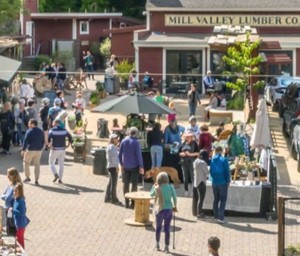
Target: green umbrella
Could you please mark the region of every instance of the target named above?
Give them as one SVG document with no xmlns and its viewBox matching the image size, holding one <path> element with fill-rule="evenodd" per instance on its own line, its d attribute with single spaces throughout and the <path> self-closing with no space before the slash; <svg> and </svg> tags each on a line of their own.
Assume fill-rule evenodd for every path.
<svg viewBox="0 0 300 256">
<path fill-rule="evenodd" d="M 176 113 L 163 104 L 157 102 L 151 98 L 139 93 L 135 92 L 130 94 L 122 96 L 104 103 L 96 107 L 91 110 L 93 112 L 106 112 L 126 114 L 171 114 Z"/>
</svg>

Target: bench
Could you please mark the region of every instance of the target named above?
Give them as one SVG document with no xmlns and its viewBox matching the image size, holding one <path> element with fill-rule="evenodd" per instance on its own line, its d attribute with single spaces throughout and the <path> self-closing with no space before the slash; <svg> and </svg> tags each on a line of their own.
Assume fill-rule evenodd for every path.
<svg viewBox="0 0 300 256">
<path fill-rule="evenodd" d="M 220 121 L 221 122 L 227 123 L 232 122 L 233 118 L 233 114 L 232 111 L 228 111 L 224 109 L 218 108 L 216 109 L 210 109 L 209 112 L 210 121 L 210 125 L 219 125 Z"/>
</svg>

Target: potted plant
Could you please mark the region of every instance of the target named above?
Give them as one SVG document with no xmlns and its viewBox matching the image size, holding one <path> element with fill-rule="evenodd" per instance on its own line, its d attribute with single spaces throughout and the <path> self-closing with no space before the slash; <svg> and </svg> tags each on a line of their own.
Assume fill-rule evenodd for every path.
<svg viewBox="0 0 300 256">
<path fill-rule="evenodd" d="M 97 90 L 93 91 L 92 90 L 89 101 L 90 105 L 90 109 L 91 108 L 95 107 L 100 104 L 100 99 L 99 94 Z"/>
<path fill-rule="evenodd" d="M 96 89 L 98 93 L 98 95 L 100 98 L 101 99 L 105 98 L 106 96 L 106 91 L 103 85 L 104 84 L 98 81 L 96 83 Z"/>
</svg>

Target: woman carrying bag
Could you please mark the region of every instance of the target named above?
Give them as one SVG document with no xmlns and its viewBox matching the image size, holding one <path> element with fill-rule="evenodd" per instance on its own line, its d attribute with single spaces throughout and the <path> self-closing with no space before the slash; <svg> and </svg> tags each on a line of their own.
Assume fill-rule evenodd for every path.
<svg viewBox="0 0 300 256">
<path fill-rule="evenodd" d="M 173 185 L 169 184 L 169 178 L 167 172 L 162 172 L 158 174 L 156 182 L 153 186 L 150 192 L 150 196 L 155 197 L 155 203 L 158 204 L 158 211 L 156 214 L 156 242 L 155 249 L 160 251 L 160 238 L 161 234 L 162 224 L 164 221 L 165 242 L 165 246 L 164 251 L 169 253 L 170 235 L 170 227 L 173 214 L 173 211 L 177 211 L 177 206 L 176 208 L 177 202 L 176 193 Z"/>
</svg>

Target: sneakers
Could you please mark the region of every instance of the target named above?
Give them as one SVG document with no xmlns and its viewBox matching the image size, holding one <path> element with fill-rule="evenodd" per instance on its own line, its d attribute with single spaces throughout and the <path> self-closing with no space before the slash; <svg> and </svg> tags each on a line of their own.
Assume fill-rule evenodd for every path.
<svg viewBox="0 0 300 256">
<path fill-rule="evenodd" d="M 225 224 L 226 223 L 225 219 L 222 220 L 218 219 L 217 218 L 217 222 L 220 224 Z"/>
<path fill-rule="evenodd" d="M 63 184 L 62 180 L 60 178 L 58 181 L 59 184 Z"/>
<path fill-rule="evenodd" d="M 23 181 L 24 183 L 29 182 L 32 180 L 28 177 L 26 177 Z"/>
<path fill-rule="evenodd" d="M 55 174 L 54 177 L 53 182 L 56 182 L 59 178 L 58 174 Z"/>
<path fill-rule="evenodd" d="M 154 250 L 159 251 L 160 251 L 160 247 L 159 242 L 156 242 L 154 249 Z"/>
<path fill-rule="evenodd" d="M 169 247 L 166 245 L 164 249 L 164 251 L 165 253 L 169 253 Z"/>
<path fill-rule="evenodd" d="M 206 216 L 202 213 L 196 216 L 198 217 L 196 218 L 200 219 L 204 219 L 205 217 Z"/>
<path fill-rule="evenodd" d="M 35 185 L 39 186 L 39 183 L 37 179 L 35 182 Z"/>
</svg>

